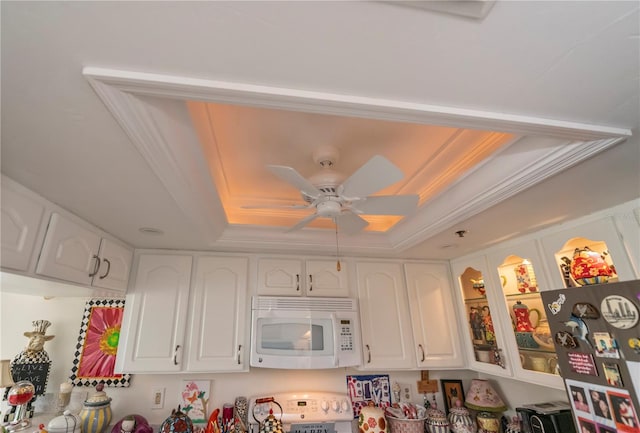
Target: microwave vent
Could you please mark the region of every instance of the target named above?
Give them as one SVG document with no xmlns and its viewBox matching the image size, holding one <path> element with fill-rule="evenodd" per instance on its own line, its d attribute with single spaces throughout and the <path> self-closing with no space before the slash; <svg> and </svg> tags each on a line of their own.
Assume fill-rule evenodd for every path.
<svg viewBox="0 0 640 433">
<path fill-rule="evenodd" d="M 291 297 L 272 297 L 258 296 L 252 298 L 252 309 L 257 310 L 298 310 L 321 311 L 357 311 L 357 300 L 350 298 L 319 298 Z"/>
</svg>

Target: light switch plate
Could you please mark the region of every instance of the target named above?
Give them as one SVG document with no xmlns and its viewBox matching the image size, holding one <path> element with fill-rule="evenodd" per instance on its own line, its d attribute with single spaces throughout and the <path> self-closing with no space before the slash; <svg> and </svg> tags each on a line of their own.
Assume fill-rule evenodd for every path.
<svg viewBox="0 0 640 433">
<path fill-rule="evenodd" d="M 165 389 L 164 387 L 152 387 L 151 403 L 150 408 L 153 409 L 161 409 L 164 407 Z"/>
</svg>

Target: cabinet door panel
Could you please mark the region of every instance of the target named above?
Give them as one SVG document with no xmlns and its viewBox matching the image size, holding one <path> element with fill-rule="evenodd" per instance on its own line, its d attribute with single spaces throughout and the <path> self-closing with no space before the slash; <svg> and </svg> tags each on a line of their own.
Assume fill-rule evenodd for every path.
<svg viewBox="0 0 640 433">
<path fill-rule="evenodd" d="M 291 259 L 260 259 L 258 265 L 258 271 L 257 294 L 262 295 L 289 296 L 302 296 L 302 261 Z"/>
<path fill-rule="evenodd" d="M 460 367 L 464 365 L 464 361 L 461 350 L 451 285 L 448 274 L 448 266 L 439 264 L 406 264 L 405 269 L 413 330 L 414 342 L 416 346 L 417 362 L 420 367 Z"/>
<path fill-rule="evenodd" d="M 98 287 L 115 290 L 125 291 L 127 288 L 133 252 L 128 248 L 107 239 L 102 239 L 99 255 L 101 259 L 101 264 L 98 273 L 93 280 L 93 286 Z"/>
<path fill-rule="evenodd" d="M 307 296 L 330 297 L 349 297 L 349 292 L 347 267 L 346 263 L 341 263 L 340 271 L 337 270 L 337 260 L 310 260 L 305 262 L 306 270 L 306 284 L 307 288 L 306 292 Z"/>
<path fill-rule="evenodd" d="M 97 234 L 54 212 L 51 217 L 40 259 L 37 266 L 36 273 L 47 276 L 90 286 L 92 279 L 91 275 L 94 271 L 101 237 Z"/>
<path fill-rule="evenodd" d="M 358 291 L 360 310 L 363 347 L 364 369 L 375 369 L 384 368 L 391 369 L 410 368 L 414 366 L 413 343 L 404 283 L 401 264 L 392 263 L 357 263 L 357 269 Z"/>
<path fill-rule="evenodd" d="M 184 349 L 184 334 L 186 323 L 192 257 L 186 256 L 142 255 L 139 260 L 138 269 L 135 283 L 126 298 L 123 332 L 126 336 L 124 340 L 124 351 L 118 351 L 118 359 L 123 353 L 123 360 L 118 362 L 122 371 L 129 373 L 140 372 L 165 372 L 180 371 L 182 367 L 182 353 Z"/>
<path fill-rule="evenodd" d="M 191 327 L 187 367 L 188 371 L 242 371 L 246 369 L 245 355 L 246 351 L 247 285 L 248 259 L 229 257 L 203 257 L 198 259 L 191 303 Z"/>
<path fill-rule="evenodd" d="M 44 206 L 29 198 L 3 185 L 2 192 L 2 197 L 0 221 L 1 225 L 1 258 L 3 267 L 24 271 L 28 269 L 34 246 L 44 211 Z"/>
</svg>

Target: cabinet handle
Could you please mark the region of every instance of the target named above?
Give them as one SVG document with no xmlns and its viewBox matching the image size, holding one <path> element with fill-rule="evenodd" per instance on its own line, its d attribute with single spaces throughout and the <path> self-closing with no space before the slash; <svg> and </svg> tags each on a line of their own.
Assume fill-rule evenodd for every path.
<svg viewBox="0 0 640 433">
<path fill-rule="evenodd" d="M 88 275 L 90 277 L 94 277 L 98 272 L 100 267 L 100 263 L 101 261 L 98 255 L 93 255 L 93 258 L 96 260 L 94 266 L 93 272 Z"/>
<path fill-rule="evenodd" d="M 367 363 L 371 363 L 371 356 L 370 347 L 368 344 L 364 347 L 366 347 L 368 354 L 368 358 Z"/>
<path fill-rule="evenodd" d="M 241 364 L 241 360 L 240 358 L 242 345 L 238 345 L 237 358 L 237 364 L 239 365 Z"/>
<path fill-rule="evenodd" d="M 298 274 L 296 274 L 296 283 L 297 285 L 296 290 L 299 291 L 300 289 L 300 275 Z"/>
<path fill-rule="evenodd" d="M 309 291 L 312 291 L 313 290 L 312 281 L 312 276 L 313 275 L 309 274 Z"/>
<path fill-rule="evenodd" d="M 419 344 L 418 346 L 421 352 L 421 361 L 419 362 L 424 362 L 425 360 L 425 354 L 424 349 L 422 345 L 423 344 Z"/>
<path fill-rule="evenodd" d="M 174 351 L 174 355 L 173 360 L 174 365 L 178 365 L 177 358 L 177 353 L 180 347 L 180 345 L 176 345 L 176 347 Z"/>
<path fill-rule="evenodd" d="M 104 258 L 103 261 L 107 263 L 107 269 L 105 273 L 101 276 L 100 275 L 99 279 L 104 279 L 109 274 L 110 270 L 110 261 L 106 258 Z"/>
</svg>

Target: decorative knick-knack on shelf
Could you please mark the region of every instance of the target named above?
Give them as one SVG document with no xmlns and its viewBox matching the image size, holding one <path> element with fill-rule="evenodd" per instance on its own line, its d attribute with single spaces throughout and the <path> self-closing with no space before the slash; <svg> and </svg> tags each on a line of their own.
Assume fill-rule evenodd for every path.
<svg viewBox="0 0 640 433">
<path fill-rule="evenodd" d="M 84 401 L 83 407 L 79 414 L 81 421 L 82 433 L 102 433 L 105 428 L 109 425 L 112 417 L 112 413 L 110 405 L 111 399 L 103 390 L 104 386 L 103 383 L 99 383 L 96 387 L 96 391 Z"/>
</svg>

